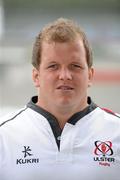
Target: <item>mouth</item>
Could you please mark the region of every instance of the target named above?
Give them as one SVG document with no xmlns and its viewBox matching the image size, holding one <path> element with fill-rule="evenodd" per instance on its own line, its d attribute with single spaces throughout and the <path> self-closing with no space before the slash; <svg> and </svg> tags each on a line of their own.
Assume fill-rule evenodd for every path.
<svg viewBox="0 0 120 180">
<path fill-rule="evenodd" d="M 64 85 L 59 86 L 57 88 L 58 90 L 69 91 L 74 90 L 72 89 L 75 89 L 70 86 Z"/>
</svg>

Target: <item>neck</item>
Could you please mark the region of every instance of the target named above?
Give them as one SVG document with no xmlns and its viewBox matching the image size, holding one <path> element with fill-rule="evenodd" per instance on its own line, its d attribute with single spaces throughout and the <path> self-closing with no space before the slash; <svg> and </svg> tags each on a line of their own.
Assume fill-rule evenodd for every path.
<svg viewBox="0 0 120 180">
<path fill-rule="evenodd" d="M 58 121 L 59 125 L 60 125 L 61 129 L 63 129 L 66 123 L 71 116 L 76 113 L 80 111 L 81 111 L 89 105 L 86 103 L 83 104 L 78 106 L 77 108 L 74 104 L 74 106 L 62 106 L 64 105 L 57 107 L 59 106 L 50 106 L 46 104 L 45 104 L 38 100 L 38 101 L 37 105 L 49 112 L 55 116 Z"/>
<path fill-rule="evenodd" d="M 75 114 L 70 110 L 72 109 L 68 110 L 65 110 L 65 107 L 64 109 L 62 108 L 53 107 L 52 105 L 52 107 L 48 106 L 49 107 L 42 105 L 44 104 L 38 103 L 36 104 L 39 106 L 50 113 L 55 116 L 58 121 L 59 124 L 62 130 L 64 128 L 65 124 L 72 115 Z"/>
</svg>

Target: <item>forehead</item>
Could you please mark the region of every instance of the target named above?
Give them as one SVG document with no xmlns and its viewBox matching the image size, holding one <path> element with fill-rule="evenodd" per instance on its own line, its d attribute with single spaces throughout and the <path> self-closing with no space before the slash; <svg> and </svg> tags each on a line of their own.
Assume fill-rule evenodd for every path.
<svg viewBox="0 0 120 180">
<path fill-rule="evenodd" d="M 86 52 L 85 54 L 85 50 L 84 45 L 82 39 L 78 38 L 80 39 L 73 40 L 75 41 L 65 42 L 49 42 L 43 41 L 42 46 L 42 50 L 41 54 L 43 59 L 45 55 L 46 56 L 54 56 L 52 55 L 56 56 L 54 55 L 58 56 L 62 56 L 63 57 L 67 55 L 72 56 L 72 55 L 85 56 Z"/>
</svg>

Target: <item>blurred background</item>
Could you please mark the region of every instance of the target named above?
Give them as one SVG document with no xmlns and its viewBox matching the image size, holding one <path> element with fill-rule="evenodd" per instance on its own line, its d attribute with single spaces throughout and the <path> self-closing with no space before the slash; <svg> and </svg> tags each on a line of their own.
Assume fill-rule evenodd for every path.
<svg viewBox="0 0 120 180">
<path fill-rule="evenodd" d="M 24 106 L 30 99 L 30 97 L 37 94 L 32 81 L 31 74 L 32 67 L 31 63 L 32 51 L 32 47 L 36 36 L 43 26 L 47 23 L 61 17 L 69 18 L 74 20 L 80 24 L 85 31 L 92 46 L 94 57 L 94 65 L 96 69 L 95 74 L 93 85 L 89 90 L 89 95 L 91 95 L 93 99 L 99 106 L 108 108 L 116 112 L 120 113 L 120 4 L 118 0 L 102 0 L 100 1 L 94 0 L 35 0 L 0 0 L 0 116 L 20 108 Z"/>
</svg>

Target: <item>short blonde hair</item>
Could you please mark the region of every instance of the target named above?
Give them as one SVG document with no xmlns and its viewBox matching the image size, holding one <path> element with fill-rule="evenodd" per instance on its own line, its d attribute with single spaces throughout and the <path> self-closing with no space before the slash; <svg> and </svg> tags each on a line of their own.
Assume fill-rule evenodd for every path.
<svg viewBox="0 0 120 180">
<path fill-rule="evenodd" d="M 82 39 L 86 54 L 86 60 L 89 68 L 90 67 L 91 67 L 93 62 L 92 57 L 92 51 L 87 38 L 85 34 L 77 24 L 71 20 L 62 18 L 60 18 L 53 22 L 54 23 L 49 24 L 43 28 L 43 29 L 38 35 L 36 38 L 36 40 L 33 47 L 32 64 L 35 68 L 38 68 L 41 62 L 41 56 L 42 46 L 42 42 L 45 41 L 49 43 L 54 42 L 59 42 L 61 43 L 66 42 L 70 42 L 75 40 L 80 37 Z"/>
</svg>

